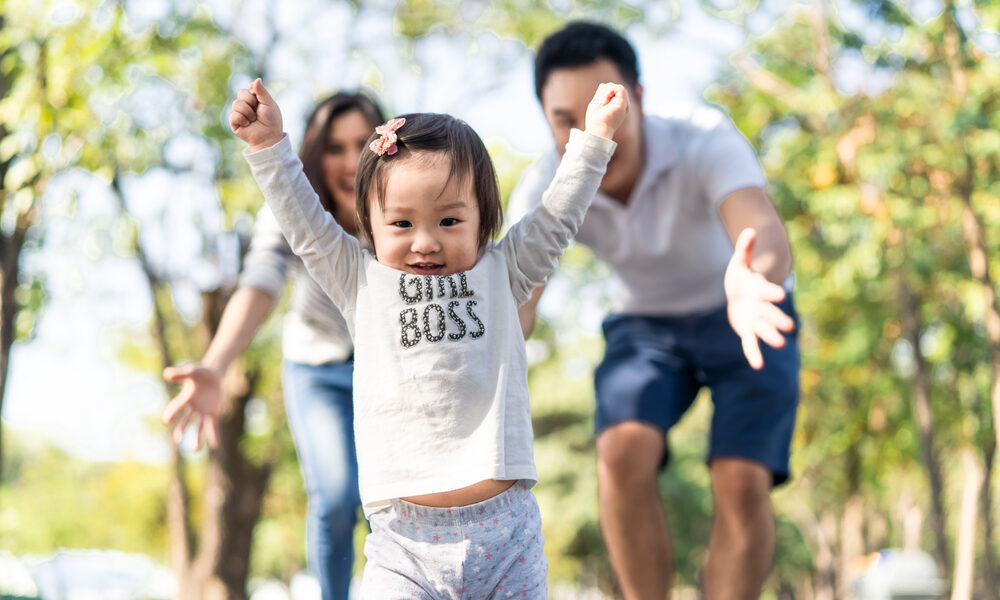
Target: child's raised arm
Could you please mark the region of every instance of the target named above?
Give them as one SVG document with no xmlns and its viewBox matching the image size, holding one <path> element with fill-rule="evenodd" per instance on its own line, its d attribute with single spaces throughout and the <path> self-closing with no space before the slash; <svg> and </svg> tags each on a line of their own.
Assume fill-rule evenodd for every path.
<svg viewBox="0 0 1000 600">
<path fill-rule="evenodd" d="M 282 129 L 281 114 L 275 102 L 258 78 L 246 89 L 240 90 L 229 115 L 229 124 L 235 134 L 250 145 L 244 155 L 274 217 L 293 252 L 300 257 L 310 274 L 345 315 L 352 311 L 361 251 L 358 241 L 341 227 L 324 207 L 303 170 L 303 166 Z"/>
<path fill-rule="evenodd" d="M 546 277 L 556 268 L 558 258 L 577 231 L 605 173 L 608 161 L 616 146 L 612 139 L 617 129 L 624 121 L 629 108 L 628 96 L 624 87 L 618 84 L 602 83 L 598 88 L 588 106 L 585 119 L 585 131 L 572 130 L 563 158 L 549 187 L 543 195 L 542 204 L 510 229 L 500 245 L 507 256 L 512 292 L 519 305 L 529 299 L 534 288 L 544 283 Z"/>
<path fill-rule="evenodd" d="M 233 133 L 250 145 L 250 151 L 254 152 L 273 145 L 282 139 L 283 135 L 281 114 L 277 105 L 258 78 L 251 83 L 247 89 L 242 89 L 238 92 L 237 99 L 233 102 L 228 121 Z"/>
<path fill-rule="evenodd" d="M 623 122 L 630 108 L 627 94 L 625 89 L 622 85 L 613 83 L 601 83 L 596 91 L 594 96 L 588 105 L 585 117 L 585 132 L 611 140 L 616 130 Z"/>
</svg>

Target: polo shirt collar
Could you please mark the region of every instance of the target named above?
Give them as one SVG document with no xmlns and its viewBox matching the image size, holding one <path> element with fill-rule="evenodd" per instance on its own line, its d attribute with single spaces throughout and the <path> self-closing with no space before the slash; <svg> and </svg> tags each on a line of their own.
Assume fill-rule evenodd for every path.
<svg viewBox="0 0 1000 600">
<path fill-rule="evenodd" d="M 680 162 L 681 154 L 679 146 L 670 126 L 670 121 L 651 115 L 643 115 L 643 124 L 645 157 L 643 169 L 640 174 L 638 184 L 648 177 L 656 177 L 662 174 Z"/>
<path fill-rule="evenodd" d="M 642 123 L 644 156 L 644 163 L 632 192 L 628 205 L 623 205 L 609 197 L 603 192 L 598 192 L 595 202 L 621 209 L 633 204 L 644 194 L 649 185 L 673 167 L 680 163 L 682 155 L 679 145 L 673 135 L 670 121 L 657 116 L 644 114 Z"/>
</svg>

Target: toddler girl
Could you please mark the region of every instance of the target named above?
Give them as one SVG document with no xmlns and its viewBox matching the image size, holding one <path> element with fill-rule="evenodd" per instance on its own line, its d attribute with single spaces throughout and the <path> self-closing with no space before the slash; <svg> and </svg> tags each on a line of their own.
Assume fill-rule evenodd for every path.
<svg viewBox="0 0 1000 600">
<path fill-rule="evenodd" d="M 228 120 L 235 134 L 250 145 L 245 155 L 269 206 L 294 251 L 344 315 L 355 341 L 354 410 L 361 500 L 372 530 L 365 543 L 366 563 L 361 598 L 546 598 L 546 567 L 537 505 L 529 489 L 536 483 L 523 337 L 516 310 L 556 267 L 558 257 L 574 235 L 598 187 L 616 143 L 610 140 L 628 110 L 625 90 L 617 84 L 601 84 L 587 110 L 586 131 L 573 131 L 560 167 L 539 208 L 514 225 L 500 242 L 490 242 L 503 221 L 495 171 L 481 139 L 466 123 L 444 114 L 407 114 L 378 127 L 359 164 L 355 187 L 360 232 L 372 244 L 370 252 L 344 231 L 322 207 L 283 131 L 279 109 L 258 79 L 239 94 Z"/>
</svg>

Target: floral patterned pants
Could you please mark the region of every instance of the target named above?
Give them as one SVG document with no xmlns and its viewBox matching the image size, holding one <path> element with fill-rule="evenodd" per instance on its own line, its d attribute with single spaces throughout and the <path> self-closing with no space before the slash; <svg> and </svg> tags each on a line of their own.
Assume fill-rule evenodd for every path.
<svg viewBox="0 0 1000 600">
<path fill-rule="evenodd" d="M 519 482 L 502 493 L 481 503 L 455 508 L 433 508 L 394 499 L 390 507 L 370 516 L 372 532 L 366 539 L 364 552 L 367 559 L 361 587 L 361 600 L 443 600 L 524 599 L 541 600 L 547 597 L 547 561 L 543 552 L 544 541 L 537 502 L 526 483 Z"/>
</svg>

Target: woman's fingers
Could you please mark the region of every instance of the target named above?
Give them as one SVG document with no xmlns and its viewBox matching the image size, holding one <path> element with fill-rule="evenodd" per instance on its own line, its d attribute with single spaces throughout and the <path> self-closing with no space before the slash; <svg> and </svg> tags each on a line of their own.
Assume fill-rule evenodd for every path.
<svg viewBox="0 0 1000 600">
<path fill-rule="evenodd" d="M 161 419 L 165 424 L 173 421 L 179 411 L 186 407 L 190 401 L 193 395 L 193 390 L 186 386 L 175 397 L 170 400 L 161 415 Z"/>
<path fill-rule="evenodd" d="M 195 413 L 188 407 L 173 429 L 173 438 L 174 442 L 179 444 L 183 438 L 184 431 Z"/>
</svg>

